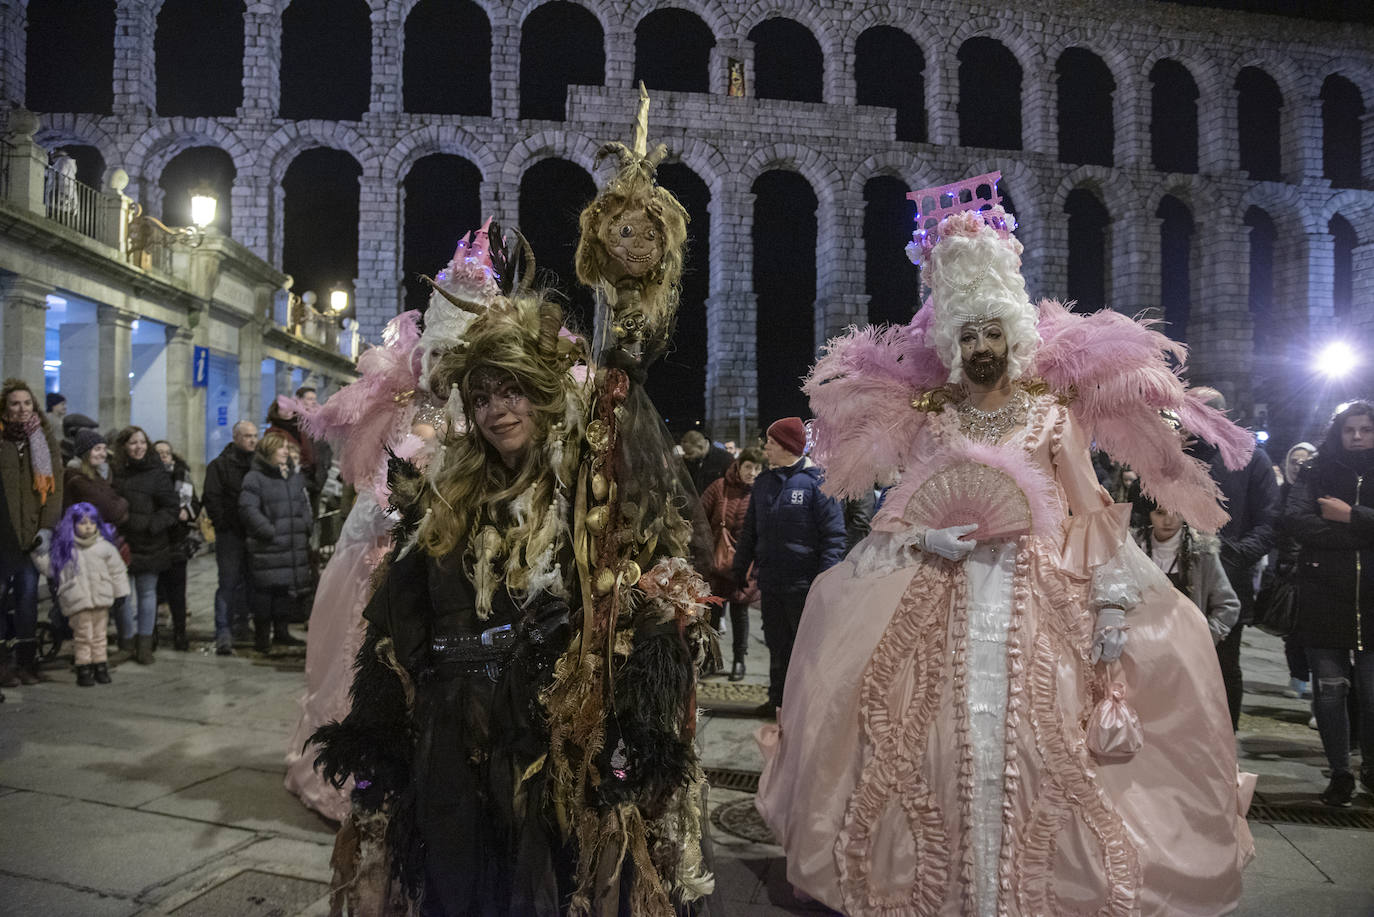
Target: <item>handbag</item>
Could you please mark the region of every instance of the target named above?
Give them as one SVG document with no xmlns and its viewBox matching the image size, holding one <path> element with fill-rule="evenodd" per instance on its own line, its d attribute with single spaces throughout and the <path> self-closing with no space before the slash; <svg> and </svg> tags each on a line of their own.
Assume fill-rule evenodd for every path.
<svg viewBox="0 0 1374 917">
<path fill-rule="evenodd" d="M 712 561 L 712 572 L 718 576 L 729 578 L 733 576 L 732 570 L 735 552 L 735 541 L 728 529 L 723 524 L 718 531 Z"/>
<path fill-rule="evenodd" d="M 1252 625 L 1273 636 L 1288 637 L 1296 628 L 1298 608 L 1298 588 L 1291 571 L 1275 571 L 1273 576 L 1265 578 L 1255 598 Z"/>
<path fill-rule="evenodd" d="M 1094 706 L 1089 718 L 1086 739 L 1089 752 L 1101 762 L 1118 762 L 1129 760 L 1143 745 L 1143 732 L 1138 715 L 1126 700 L 1126 686 L 1118 680 L 1103 684 L 1104 697 Z"/>
</svg>

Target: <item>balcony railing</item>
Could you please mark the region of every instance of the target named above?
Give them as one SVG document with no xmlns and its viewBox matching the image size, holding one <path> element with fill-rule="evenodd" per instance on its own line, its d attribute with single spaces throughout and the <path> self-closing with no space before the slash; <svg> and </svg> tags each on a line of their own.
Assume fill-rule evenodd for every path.
<svg viewBox="0 0 1374 917">
<path fill-rule="evenodd" d="M 4 140 L 0 140 L 0 199 L 9 200 L 11 185 L 11 172 L 15 156 L 15 147 Z"/>
<path fill-rule="evenodd" d="M 101 192 L 77 180 L 75 176 L 75 161 L 64 158 L 57 164 L 47 166 L 44 175 L 44 210 L 48 218 L 91 238 L 113 247 L 119 247 L 118 221 L 110 218 L 112 211 L 117 213 L 120 207 L 119 198 Z"/>
</svg>

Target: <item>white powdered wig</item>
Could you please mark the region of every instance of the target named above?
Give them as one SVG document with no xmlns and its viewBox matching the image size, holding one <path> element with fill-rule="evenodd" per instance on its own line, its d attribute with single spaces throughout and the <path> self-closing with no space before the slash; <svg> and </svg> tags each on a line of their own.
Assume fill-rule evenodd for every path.
<svg viewBox="0 0 1374 917">
<path fill-rule="evenodd" d="M 1041 340 L 1037 331 L 1037 312 L 1029 298 L 1020 272 L 1022 245 L 1011 233 L 992 228 L 979 213 L 963 212 L 948 217 L 940 223 L 938 241 L 929 255 L 923 277 L 931 290 L 929 305 L 935 310 L 927 339 L 950 370 L 949 383 L 961 383 L 964 378 L 959 342 L 960 330 L 966 322 L 1000 319 L 1008 344 L 1008 378 L 1017 380 L 1030 365 Z M 989 212 L 1001 214 L 1000 205 Z M 1008 226 L 1015 222 L 1008 216 Z"/>
</svg>

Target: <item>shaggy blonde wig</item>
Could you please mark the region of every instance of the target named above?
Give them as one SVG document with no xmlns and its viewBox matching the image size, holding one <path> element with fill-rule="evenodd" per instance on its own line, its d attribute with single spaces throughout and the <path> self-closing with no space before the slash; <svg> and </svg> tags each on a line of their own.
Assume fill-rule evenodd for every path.
<svg viewBox="0 0 1374 917">
<path fill-rule="evenodd" d="M 432 391 L 451 392 L 450 405 L 460 396 L 466 424 L 463 432 L 449 432 L 419 499 L 424 518 L 417 533 L 417 543 L 434 558 L 445 559 L 459 549 L 464 567 L 477 589 L 479 616 L 486 618 L 498 581 L 518 597 L 544 589 L 566 596 L 572 570 L 561 570 L 559 554 L 569 541 L 567 492 L 575 477 L 585 398 L 581 385 L 572 378 L 567 354 L 560 355 L 556 334 L 563 318 L 557 306 L 535 293 L 515 293 L 509 299 L 499 298 L 467 327 L 461 344 L 438 357 L 430 376 Z M 528 398 L 534 414 L 535 433 L 515 467 L 508 468 L 477 426 L 469 397 L 475 380 L 512 378 Z"/>
<path fill-rule="evenodd" d="M 964 380 L 959 340 L 962 325 L 972 322 L 1000 319 L 1008 344 L 1007 367 L 1008 379 L 1017 380 L 1028 368 L 1041 341 L 1037 329 L 1038 315 L 1027 294 L 1020 268 L 1023 246 L 1010 232 L 1000 231 L 987 224 L 978 212 L 959 212 L 940 222 L 939 239 L 928 258 L 924 279 L 930 288 L 929 306 L 935 309 L 927 340 L 950 370 L 949 382 L 956 385 Z M 1005 215 L 999 204 L 990 213 Z M 1015 225 L 1011 217 L 1007 216 L 1008 225 Z"/>
</svg>

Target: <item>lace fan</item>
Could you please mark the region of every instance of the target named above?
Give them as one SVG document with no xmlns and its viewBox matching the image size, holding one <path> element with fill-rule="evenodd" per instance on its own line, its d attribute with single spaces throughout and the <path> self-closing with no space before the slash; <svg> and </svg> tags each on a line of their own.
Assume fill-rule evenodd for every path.
<svg viewBox="0 0 1374 917">
<path fill-rule="evenodd" d="M 960 460 L 933 474 L 920 485 L 908 501 L 903 516 L 909 522 L 931 530 L 958 525 L 976 524 L 978 528 L 965 539 L 982 541 L 1014 537 L 1028 533 L 1033 525 L 1029 500 L 1009 474 L 985 464 Z"/>
</svg>

